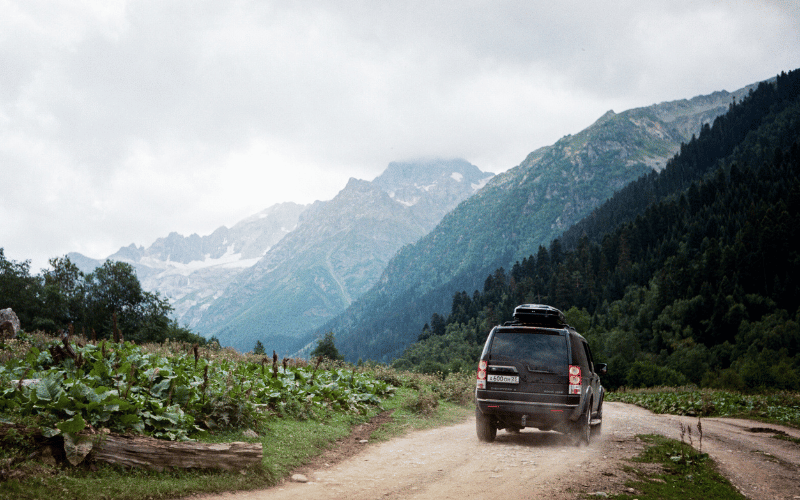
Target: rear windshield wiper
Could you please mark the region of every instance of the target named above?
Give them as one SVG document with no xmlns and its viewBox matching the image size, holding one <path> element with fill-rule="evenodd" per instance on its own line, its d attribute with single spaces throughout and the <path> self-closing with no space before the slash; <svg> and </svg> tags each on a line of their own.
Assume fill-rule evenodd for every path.
<svg viewBox="0 0 800 500">
<path fill-rule="evenodd" d="M 527 368 L 528 372 L 534 373 L 547 374 L 556 374 L 558 373 L 548 370 L 544 369 L 540 367 L 532 367 L 528 365 L 526 365 L 526 370 Z"/>
</svg>

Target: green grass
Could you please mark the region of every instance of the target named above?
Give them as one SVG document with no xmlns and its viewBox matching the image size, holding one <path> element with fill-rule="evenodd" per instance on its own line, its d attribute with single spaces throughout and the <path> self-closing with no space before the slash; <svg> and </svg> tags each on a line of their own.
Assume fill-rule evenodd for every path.
<svg viewBox="0 0 800 500">
<path fill-rule="evenodd" d="M 775 423 L 800 428 L 800 393 L 788 392 L 778 392 L 766 394 L 747 394 L 721 390 L 699 389 L 695 387 L 679 388 L 661 388 L 632 390 L 607 393 L 606 400 L 634 404 L 648 409 L 656 413 L 663 413 L 704 417 L 727 417 L 748 418 L 771 423 Z"/>
<path fill-rule="evenodd" d="M 370 415 L 330 413 L 313 420 L 278 419 L 270 422 L 259 439 L 245 439 L 240 435 L 229 433 L 213 436 L 212 441 L 261 441 L 263 448 L 264 458 L 261 464 L 244 471 L 231 472 L 215 471 L 190 471 L 156 472 L 139 469 L 127 470 L 102 464 L 94 471 L 85 468 L 45 469 L 39 467 L 38 473 L 22 482 L 11 479 L 0 484 L 0 499 L 91 499 L 104 498 L 124 500 L 150 498 L 155 499 L 170 498 L 198 493 L 212 493 L 263 488 L 274 485 L 294 468 L 301 465 L 330 446 L 335 440 L 348 435 L 352 426 L 367 421 Z"/>
<path fill-rule="evenodd" d="M 368 417 L 340 414 L 335 414 L 324 420 L 316 420 L 300 421 L 285 419 L 280 420 L 271 426 L 271 433 L 262 440 L 264 455 L 264 467 L 269 473 L 270 477 L 281 478 L 290 473 L 294 468 L 307 462 L 330 447 L 333 442 L 350 434 L 351 427 L 367 421 Z M 378 412 L 370 412 L 371 416 Z"/>
<path fill-rule="evenodd" d="M 612 495 L 608 498 L 621 499 L 658 500 L 678 499 L 683 500 L 733 500 L 746 498 L 733 487 L 728 480 L 717 472 L 715 464 L 708 456 L 683 443 L 657 435 L 643 435 L 639 437 L 649 445 L 639 456 L 631 460 L 633 465 L 626 469 L 637 476 L 636 480 L 627 482 L 625 486 L 636 489 L 636 493 Z M 654 473 L 651 467 L 638 466 L 635 464 L 656 464 L 660 466 L 660 471 Z"/>
<path fill-rule="evenodd" d="M 272 479 L 264 470 L 251 470 L 243 474 L 239 473 L 201 472 L 197 471 L 155 472 L 138 469 L 127 470 L 109 466 L 101 466 L 96 471 L 78 470 L 64 471 L 52 470 L 53 475 L 42 474 L 28 478 L 23 482 L 12 480 L 4 482 L 0 487 L 0 497 L 8 499 L 112 499 L 116 500 L 149 498 L 156 499 L 172 498 L 200 492 L 216 492 L 252 489 L 268 485 Z"/>
<path fill-rule="evenodd" d="M 773 438 L 790 442 L 800 445 L 800 438 L 796 438 L 785 434 L 780 433 L 773 435 Z"/>
<path fill-rule="evenodd" d="M 384 441 L 411 431 L 420 430 L 455 424 L 463 421 L 474 413 L 474 408 L 471 404 L 468 407 L 441 399 L 437 401 L 435 408 L 429 411 L 420 411 L 418 404 L 420 397 L 420 391 L 407 388 L 397 389 L 396 397 L 386 402 L 383 407 L 392 411 L 393 421 L 374 431 L 371 438 L 378 441 Z"/>
</svg>

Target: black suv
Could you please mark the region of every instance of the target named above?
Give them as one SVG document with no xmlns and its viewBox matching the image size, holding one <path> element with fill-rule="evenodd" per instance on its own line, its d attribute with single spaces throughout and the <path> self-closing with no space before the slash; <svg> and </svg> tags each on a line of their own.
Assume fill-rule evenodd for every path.
<svg viewBox="0 0 800 500">
<path fill-rule="evenodd" d="M 498 429 L 517 431 L 526 427 L 535 427 L 541 430 L 554 430 L 575 435 L 577 444 L 588 444 L 592 434 L 599 434 L 602 421 L 602 408 L 604 392 L 599 375 L 606 373 L 606 364 L 594 364 L 591 352 L 585 339 L 566 323 L 563 313 L 549 305 L 525 304 L 515 308 L 513 321 L 493 328 L 486 341 L 478 366 L 476 396 L 476 429 L 479 440 L 492 442 Z"/>
</svg>

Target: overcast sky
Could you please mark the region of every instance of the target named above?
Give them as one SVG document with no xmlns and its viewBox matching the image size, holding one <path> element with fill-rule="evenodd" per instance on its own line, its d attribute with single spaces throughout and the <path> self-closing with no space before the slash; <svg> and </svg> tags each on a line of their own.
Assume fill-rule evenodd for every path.
<svg viewBox="0 0 800 500">
<path fill-rule="evenodd" d="M 281 201 L 305 203 L 333 198 L 350 177 L 373 180 L 391 161 L 422 157 L 463 157 L 485 171 L 501 172 L 519 164 L 529 152 L 586 127 L 611 108 L 616 111 L 743 86 L 800 67 L 800 2 L 794 1 L 466 1 L 124 1 L 0 1 L 0 244 L 9 260 L 30 260 L 33 273 L 46 266 L 49 258 L 75 251 L 100 259 L 131 243 L 146 246 L 170 232 L 208 234 Z"/>
</svg>

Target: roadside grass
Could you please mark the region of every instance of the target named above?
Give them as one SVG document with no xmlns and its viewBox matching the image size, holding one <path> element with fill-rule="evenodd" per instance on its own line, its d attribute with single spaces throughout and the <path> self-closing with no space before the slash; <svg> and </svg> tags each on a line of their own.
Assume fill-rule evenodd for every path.
<svg viewBox="0 0 800 500">
<path fill-rule="evenodd" d="M 800 445 L 800 438 L 797 438 L 786 435 L 781 433 L 778 433 L 773 436 L 773 438 L 790 442 Z"/>
<path fill-rule="evenodd" d="M 723 390 L 701 389 L 689 386 L 676 388 L 662 387 L 645 389 L 621 390 L 607 393 L 606 400 L 634 404 L 648 409 L 656 413 L 662 413 L 703 417 L 726 417 L 745 418 L 800 428 L 800 393 L 792 392 L 777 392 L 758 394 L 748 394 Z"/>
<path fill-rule="evenodd" d="M 413 431 L 451 425 L 462 422 L 474 413 L 474 408 L 444 400 L 438 400 L 435 408 L 427 411 L 418 409 L 419 399 L 425 399 L 426 395 L 414 389 L 400 388 L 395 397 L 385 402 L 384 407 L 388 410 L 393 410 L 392 421 L 382 426 L 372 433 L 371 438 L 376 441 L 384 441 Z"/>
<path fill-rule="evenodd" d="M 7 499 L 50 499 L 54 500 L 67 499 L 100 499 L 104 500 L 149 499 L 160 499 L 173 498 L 200 493 L 211 493 L 238 490 L 246 490 L 269 486 L 274 480 L 264 468 L 249 470 L 243 473 L 235 472 L 182 471 L 162 472 L 149 471 L 141 469 L 125 469 L 108 465 L 102 465 L 93 470 L 80 469 L 64 470 L 53 468 L 47 473 L 28 477 L 22 482 L 10 480 L 0 485 L 0 497 Z"/>
<path fill-rule="evenodd" d="M 25 458 L 36 454 L 37 445 L 30 437 L 10 435 L 0 441 L 0 498 L 11 500 L 29 500 L 47 498 L 51 500 L 71 499 L 80 500 L 109 499 L 120 500 L 163 499 L 194 495 L 260 489 L 276 485 L 294 470 L 321 454 L 338 440 L 349 435 L 354 427 L 385 411 L 391 412 L 393 418 L 374 431 L 369 440 L 385 440 L 416 430 L 457 423 L 471 415 L 474 378 L 470 375 L 451 375 L 447 377 L 400 372 L 381 365 L 368 365 L 357 368 L 360 373 L 368 373 L 376 379 L 388 382 L 396 388 L 393 395 L 382 398 L 379 404 L 361 412 L 336 410 L 329 407 L 317 407 L 299 416 L 273 416 L 252 427 L 260 437 L 248 438 L 243 436 L 244 428 L 210 433 L 201 438 L 206 442 L 250 441 L 262 443 L 264 456 L 261 464 L 237 472 L 188 470 L 176 470 L 164 472 L 125 468 L 95 463 L 73 467 L 66 465 L 48 465 L 38 456 L 33 459 Z"/>
<path fill-rule="evenodd" d="M 627 466 L 624 470 L 635 475 L 638 479 L 626 482 L 626 486 L 635 489 L 635 493 L 614 494 L 607 496 L 614 499 L 665 500 L 734 500 L 747 498 L 736 490 L 726 478 L 717 472 L 715 463 L 705 453 L 701 453 L 685 443 L 658 435 L 641 435 L 637 436 L 649 445 L 641 454 L 630 461 L 635 465 Z"/>
<path fill-rule="evenodd" d="M 120 500 L 173 498 L 201 493 L 216 493 L 264 488 L 275 485 L 293 469 L 303 464 L 329 447 L 333 442 L 349 434 L 352 426 L 365 422 L 379 410 L 374 410 L 365 415 L 331 412 L 313 419 L 299 420 L 286 418 L 269 421 L 259 438 L 245 438 L 239 433 L 229 432 L 215 435 L 206 441 L 216 442 L 239 441 L 262 442 L 264 456 L 262 463 L 246 470 L 233 472 L 218 471 L 180 470 L 160 472 L 137 469 L 128 469 L 97 463 L 91 467 L 47 467 L 32 463 L 23 482 L 12 479 L 0 483 L 0 498 L 9 499 L 109 499 Z"/>
</svg>

